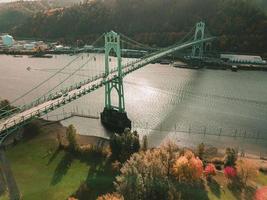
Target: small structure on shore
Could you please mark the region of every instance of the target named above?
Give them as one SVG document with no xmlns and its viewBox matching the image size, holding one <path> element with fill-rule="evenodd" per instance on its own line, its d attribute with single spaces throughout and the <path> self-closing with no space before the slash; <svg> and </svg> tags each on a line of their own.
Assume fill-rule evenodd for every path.
<svg viewBox="0 0 267 200">
<path fill-rule="evenodd" d="M 230 63 L 245 64 L 259 65 L 263 65 L 266 64 L 266 61 L 261 58 L 260 56 L 250 55 L 244 55 L 228 54 L 221 54 L 220 57 L 222 60 Z"/>
</svg>

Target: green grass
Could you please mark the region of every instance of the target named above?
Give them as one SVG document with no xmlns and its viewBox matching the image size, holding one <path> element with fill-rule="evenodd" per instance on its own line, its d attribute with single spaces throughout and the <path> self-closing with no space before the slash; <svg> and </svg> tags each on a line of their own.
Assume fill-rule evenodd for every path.
<svg viewBox="0 0 267 200">
<path fill-rule="evenodd" d="M 262 185 L 263 186 L 267 186 L 267 175 L 260 172 L 259 175 L 258 175 L 256 180 L 258 184 Z"/>
<path fill-rule="evenodd" d="M 0 199 L 1 200 L 9 200 L 9 198 L 7 192 L 1 196 Z"/>
<path fill-rule="evenodd" d="M 27 200 L 54 200 L 65 199 L 75 192 L 83 181 L 87 181 L 91 185 L 95 191 L 91 191 L 95 194 L 94 197 L 105 192 L 110 189 L 110 183 L 112 185 L 113 177 L 108 178 L 103 175 L 101 176 L 102 171 L 96 166 L 93 159 L 91 161 L 85 160 L 80 160 L 69 156 L 70 154 L 63 151 L 56 152 L 57 146 L 54 140 L 38 136 L 38 137 L 29 141 L 21 143 L 14 147 L 10 148 L 7 152 L 7 157 L 11 163 L 12 169 L 14 175 L 23 198 Z M 93 187 L 95 185 L 103 186 L 101 187 Z M 96 172 L 98 172 L 98 176 L 96 176 Z M 98 190 L 102 188 L 102 192 Z"/>
</svg>

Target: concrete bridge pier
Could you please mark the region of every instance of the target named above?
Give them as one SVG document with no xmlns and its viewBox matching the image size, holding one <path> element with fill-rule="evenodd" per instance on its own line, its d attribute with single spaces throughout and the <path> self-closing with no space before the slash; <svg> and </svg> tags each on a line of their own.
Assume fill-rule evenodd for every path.
<svg viewBox="0 0 267 200">
<path fill-rule="evenodd" d="M 104 108 L 104 110 L 101 114 L 101 121 L 104 126 L 105 127 L 109 130 L 115 133 L 124 133 L 122 132 L 126 129 L 124 128 L 129 128 L 131 129 L 132 127 L 130 119 L 128 117 L 126 112 L 122 112 L 116 111 L 118 110 Z"/>
</svg>

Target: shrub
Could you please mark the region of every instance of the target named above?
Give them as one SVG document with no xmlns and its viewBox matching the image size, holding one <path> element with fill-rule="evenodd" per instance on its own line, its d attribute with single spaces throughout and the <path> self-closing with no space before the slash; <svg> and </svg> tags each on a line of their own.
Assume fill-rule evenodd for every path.
<svg viewBox="0 0 267 200">
<path fill-rule="evenodd" d="M 214 176 L 216 175 L 216 169 L 214 165 L 212 164 L 208 164 L 205 168 L 204 172 L 207 178 L 211 178 L 209 177 Z"/>
<path fill-rule="evenodd" d="M 256 164 L 249 160 L 245 159 L 242 159 L 237 161 L 237 172 L 238 176 L 243 184 L 246 185 L 248 179 L 250 179 L 256 176 L 257 176 L 258 168 Z"/>
<path fill-rule="evenodd" d="M 180 182 L 185 182 L 192 183 L 195 181 L 200 179 L 202 175 L 203 171 L 203 165 L 202 161 L 198 158 L 196 158 L 192 152 L 188 151 L 184 154 L 184 156 L 179 157 L 175 162 L 173 166 L 173 174 L 176 179 Z"/>
<path fill-rule="evenodd" d="M 225 166 L 224 173 L 225 177 L 229 179 L 233 179 L 236 178 L 237 174 L 236 170 L 232 167 L 228 167 L 230 166 L 226 167 Z"/>
<path fill-rule="evenodd" d="M 215 165 L 216 170 L 221 171 L 222 169 L 222 165 Z"/>
<path fill-rule="evenodd" d="M 215 165 L 223 165 L 224 163 L 224 159 L 216 157 L 212 159 L 211 162 L 212 163 Z"/>
<path fill-rule="evenodd" d="M 227 148 L 225 153 L 224 162 L 224 166 L 229 166 L 234 167 L 236 163 L 238 157 L 238 153 L 235 149 L 231 148 Z"/>
<path fill-rule="evenodd" d="M 0 116 L 0 118 L 5 116 L 7 114 L 3 114 L 6 113 L 8 111 L 12 110 L 13 109 L 17 107 L 12 106 L 8 100 L 1 100 L 0 103 L 0 115 L 4 115 L 2 116 Z"/>
<path fill-rule="evenodd" d="M 267 174 L 267 167 L 263 167 L 263 166 L 259 168 L 259 171 L 265 174 Z"/>
<path fill-rule="evenodd" d="M 213 163 L 215 167 L 217 170 L 222 170 L 222 165 L 224 165 L 224 159 L 216 157 L 212 159 L 211 161 L 212 165 Z"/>
<path fill-rule="evenodd" d="M 80 154 L 83 158 L 91 156 L 96 157 L 108 157 L 110 153 L 110 149 L 107 147 L 105 147 L 97 145 L 85 145 L 87 146 L 82 146 L 77 149 L 76 148 L 76 153 Z"/>
<path fill-rule="evenodd" d="M 215 147 L 209 147 L 205 148 L 205 154 L 208 156 L 212 156 L 213 157 L 217 155 L 218 153 L 218 149 Z"/>
</svg>

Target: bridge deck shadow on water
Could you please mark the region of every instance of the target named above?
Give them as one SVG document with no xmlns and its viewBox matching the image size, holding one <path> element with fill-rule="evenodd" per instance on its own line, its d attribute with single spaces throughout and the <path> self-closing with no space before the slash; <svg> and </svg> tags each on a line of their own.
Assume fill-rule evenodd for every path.
<svg viewBox="0 0 267 200">
<path fill-rule="evenodd" d="M 142 136 L 147 134 L 150 147 L 155 147 L 159 145 L 168 140 L 176 142 L 179 146 L 184 147 L 189 147 L 194 148 L 201 143 L 203 143 L 208 146 L 212 146 L 217 148 L 222 151 L 229 147 L 235 148 L 240 152 L 242 152 L 248 155 L 253 155 L 253 157 L 262 158 L 267 159 L 267 139 L 265 135 L 258 132 L 256 133 L 236 129 L 232 131 L 230 131 L 220 128 L 216 129 L 210 129 L 206 127 L 199 127 L 191 125 L 187 127 L 176 124 L 173 128 L 167 128 L 162 125 L 155 128 L 149 127 L 148 123 L 133 123 L 133 129 L 138 131 Z"/>
</svg>

